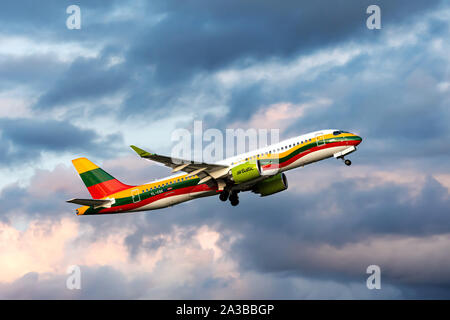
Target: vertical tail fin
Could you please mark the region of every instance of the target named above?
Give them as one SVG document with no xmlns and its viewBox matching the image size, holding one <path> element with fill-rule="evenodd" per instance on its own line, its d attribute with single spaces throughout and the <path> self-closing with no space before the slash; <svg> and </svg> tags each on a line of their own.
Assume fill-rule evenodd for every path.
<svg viewBox="0 0 450 320">
<path fill-rule="evenodd" d="M 108 196 L 112 194 L 123 190 L 132 187 L 122 183 L 90 161 L 85 158 L 79 158 L 71 161 L 87 188 L 93 199 L 100 199 Z"/>
</svg>

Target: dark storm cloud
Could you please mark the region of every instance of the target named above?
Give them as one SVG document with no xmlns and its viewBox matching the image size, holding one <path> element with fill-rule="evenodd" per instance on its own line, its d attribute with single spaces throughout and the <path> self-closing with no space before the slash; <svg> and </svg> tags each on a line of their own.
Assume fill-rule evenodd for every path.
<svg viewBox="0 0 450 320">
<path fill-rule="evenodd" d="M 8 223 L 17 216 L 24 215 L 29 219 L 41 219 L 49 217 L 55 218 L 58 217 L 67 217 L 71 215 L 75 215 L 75 207 L 67 203 L 66 200 L 74 198 L 76 194 L 69 192 L 66 190 L 58 190 L 40 195 L 32 192 L 26 188 L 14 184 L 8 186 L 1 190 L 0 195 L 0 200 L 3 206 L 0 219 Z M 76 171 L 73 169 L 73 177 L 77 179 Z"/>
<path fill-rule="evenodd" d="M 102 14 L 111 10 L 119 3 L 124 3 L 121 1 L 108 1 L 94 0 L 82 1 L 60 0 L 50 0 L 41 2 L 37 2 L 32 0 L 22 0 L 18 1 L 1 3 L 0 22 L 2 30 L 11 34 L 33 36 L 48 40 L 54 38 L 61 40 L 69 35 L 72 37 L 82 35 L 79 39 L 83 40 L 90 35 L 86 32 L 71 33 L 66 27 L 66 21 L 69 16 L 66 12 L 67 7 L 71 5 L 77 5 L 83 8 L 82 15 L 82 19 Z"/>
<path fill-rule="evenodd" d="M 383 239 L 391 236 L 414 237 L 424 237 L 450 233 L 450 219 L 447 213 L 450 204 L 447 190 L 431 177 L 426 180 L 419 194 L 413 197 L 407 195 L 411 192 L 406 186 L 390 183 L 384 183 L 376 187 L 365 190 L 358 187 L 365 181 L 354 178 L 332 183 L 332 176 L 328 188 L 304 194 L 298 194 L 288 191 L 266 198 L 260 198 L 252 194 L 241 194 L 241 205 L 231 209 L 228 203 L 222 203 L 216 198 L 201 199 L 175 207 L 145 214 L 146 224 L 140 222 L 137 230 L 127 238 L 126 243 L 133 255 L 142 250 L 153 250 L 165 243 L 142 243 L 142 235 L 156 236 L 160 234 L 170 234 L 175 226 L 193 227 L 201 225 L 207 225 L 221 232 L 221 241 L 228 246 L 231 237 L 239 235 L 230 248 L 229 254 L 238 261 L 241 268 L 266 273 L 290 273 L 321 279 L 332 279 L 342 281 L 356 281 L 365 276 L 366 260 L 357 256 L 353 257 L 354 267 L 347 270 L 341 270 L 331 261 L 325 262 L 314 257 L 314 248 L 326 245 L 339 248 L 354 244 L 362 243 L 369 238 Z M 410 285 L 409 281 L 423 283 L 424 281 L 445 283 L 450 282 L 450 274 L 430 273 L 428 269 L 412 264 L 416 276 L 408 281 L 389 272 L 389 264 L 384 276 L 393 283 Z M 447 270 L 445 266 L 439 266 L 439 260 L 429 261 L 433 267 Z M 406 258 L 399 255 L 396 263 L 402 263 Z M 414 250 L 414 248 L 405 246 L 402 250 Z"/>
<path fill-rule="evenodd" d="M 263 106 L 283 101 L 300 104 L 315 96 L 325 96 L 333 100 L 332 108 L 308 113 L 290 128 L 289 133 L 297 134 L 327 127 L 336 127 L 361 133 L 365 139 L 358 152 L 351 157 L 357 163 L 371 163 L 372 167 L 395 171 L 406 162 L 414 160 L 415 168 L 430 174 L 416 197 L 407 198 L 411 186 L 385 183 L 369 189 L 359 188 L 367 181 L 363 178 L 350 178 L 335 182 L 330 174 L 327 188 L 299 195 L 291 190 L 266 198 L 260 198 L 253 194 L 241 195 L 241 206 L 233 208 L 215 198 L 202 199 L 154 212 L 98 217 L 77 217 L 82 224 L 89 224 L 98 230 L 95 236 L 102 237 L 120 227 L 135 226 L 137 230 L 126 238 L 125 243 L 132 258 L 142 251 L 152 251 L 167 244 L 162 240 L 143 241 L 144 235 L 171 235 L 177 226 L 196 227 L 206 224 L 221 233 L 221 243 L 226 248 L 232 243 L 229 254 L 237 262 L 240 271 L 254 271 L 261 275 L 290 275 L 348 283 L 365 281 L 364 262 L 357 256 L 350 257 L 357 268 L 339 269 L 336 261 L 317 260 L 313 249 L 325 245 L 341 248 L 370 238 L 391 236 L 422 237 L 450 233 L 448 191 L 431 176 L 432 166 L 448 171 L 448 146 L 442 143 L 449 139 L 447 102 L 448 94 L 436 91 L 436 85 L 445 79 L 444 60 L 427 52 L 428 40 L 437 32 L 446 32 L 445 26 L 435 20 L 422 44 L 394 50 L 378 56 L 362 55 L 343 66 L 333 68 L 313 81 L 295 81 L 270 88 L 271 84 L 263 81 L 243 84 L 230 90 L 229 115 L 211 119 L 224 128 L 229 121 L 247 120 Z M 128 113 L 157 110 L 168 113 L 176 99 L 197 88 L 189 81 L 196 76 L 231 66 L 241 67 L 275 57 L 281 62 L 289 62 L 296 56 L 350 41 L 361 44 L 379 41 L 380 32 L 365 29 L 365 9 L 370 4 L 381 4 L 384 29 L 409 22 L 439 2 L 376 1 L 338 2 L 284 2 L 276 5 L 265 1 L 204 3 L 200 2 L 164 2 L 152 2 L 152 14 L 166 14 L 159 24 L 147 28 L 135 21 L 122 28 L 89 22 L 80 33 L 65 30 L 65 7 L 54 3 L 50 10 L 34 16 L 29 12 L 5 20 L 10 31 L 19 33 L 32 26 L 35 34 L 44 29 L 59 31 L 49 38 L 88 41 L 95 39 L 109 44 L 97 58 L 78 58 L 66 68 L 56 63 L 46 65 L 59 72 L 42 80 L 51 84 L 35 106 L 38 110 L 48 110 L 74 103 L 90 103 L 123 90 L 128 93 L 123 109 Z M 34 160 L 42 151 L 95 153 L 100 147 L 103 157 L 120 136 L 102 138 L 97 131 L 78 128 L 68 121 L 20 119 L 0 119 L 0 143 L 3 147 L 0 162 L 8 165 L 14 161 Z M 19 210 L 35 217 L 70 214 L 64 201 L 74 194 L 63 189 L 37 198 L 28 188 L 12 185 L 2 190 L 0 195 L 5 221 Z M 448 264 L 441 265 L 443 273 L 433 273 L 417 264 L 410 266 L 420 280 L 403 279 L 389 270 L 384 274 L 407 298 L 448 297 Z M 139 282 L 129 281 L 110 268 L 99 274 L 92 270 L 88 289 L 76 298 L 118 298 L 117 288 L 128 290 L 122 297 L 138 298 L 143 292 Z M 63 279 L 40 282 L 38 274 L 30 274 L 14 283 L 0 286 L 6 297 L 51 297 L 57 280 L 59 286 Z M 17 72 L 10 72 L 8 85 L 28 77 L 27 69 L 34 61 L 27 58 L 11 64 Z M 212 278 L 188 290 L 198 292 L 215 285 L 226 287 L 226 282 Z M 85 13 L 99 14 L 104 8 L 96 1 Z M 125 57 L 124 63 L 109 66 L 110 59 L 116 55 Z M 38 83 L 42 65 L 28 74 Z M 15 16 L 12 2 L 0 15 Z M 273 294 L 282 297 L 286 283 L 282 284 Z M 403 267 L 408 258 L 400 254 L 397 261 Z M 320 170 L 320 163 L 301 170 Z M 366 78 L 367 74 L 383 76 L 381 80 Z M 92 110 L 104 112 L 103 108 L 93 105 Z M 208 93 L 217 93 L 212 83 Z M 6 61 L 0 69 L 8 71 Z M 430 261 L 437 270 L 438 262 Z"/>
<path fill-rule="evenodd" d="M 42 75 L 46 74 L 47 79 L 53 79 L 59 76 L 66 68 L 66 64 L 59 61 L 54 55 L 46 54 L 37 54 L 22 57 L 2 56 L 0 54 L 0 90 L 7 89 L 12 89 L 19 85 L 28 85 L 35 89 L 47 89 L 48 83 L 42 81 Z"/>
<path fill-rule="evenodd" d="M 330 177 L 330 187 L 323 190 L 306 194 L 294 194 L 290 192 L 284 192 L 273 197 L 261 198 L 253 194 L 242 194 L 242 206 L 230 210 L 228 203 L 217 202 L 216 198 L 201 199 L 190 204 L 182 204 L 183 214 L 176 208 L 163 210 L 165 214 L 150 214 L 146 217 L 148 221 L 169 226 L 173 223 L 185 225 L 220 222 L 226 229 L 237 230 L 249 236 L 258 234 L 262 237 L 273 233 L 289 235 L 291 239 L 297 241 L 333 243 L 339 245 L 360 240 L 370 235 L 430 235 L 450 232 L 450 218 L 446 213 L 446 209 L 450 205 L 446 189 L 430 176 L 418 196 L 410 201 L 404 201 L 405 197 L 410 191 L 404 186 L 386 183 L 370 190 L 361 190 L 357 185 L 358 179 L 351 179 L 333 183 Z M 334 214 L 325 214 L 333 207 Z M 161 230 L 167 230 L 166 227 L 161 226 Z"/>
<path fill-rule="evenodd" d="M 121 136 L 117 134 L 100 137 L 94 130 L 86 129 L 81 129 L 66 121 L 50 120 L 24 119 L 8 119 L 2 118 L 0 121 L 0 138 L 3 151 L 0 156 L 0 160 L 3 164 L 14 165 L 14 161 L 19 161 L 23 163 L 27 161 L 39 159 L 42 151 L 59 152 L 76 152 L 81 151 L 85 153 L 96 153 L 101 147 L 102 143 L 109 141 L 120 141 Z M 109 147 L 109 152 L 115 151 Z"/>
<path fill-rule="evenodd" d="M 125 60 L 124 65 L 105 71 L 103 57 L 86 62 L 76 61 L 63 77 L 38 101 L 37 107 L 53 107 L 55 101 L 69 103 L 71 96 L 88 101 L 93 95 L 92 85 L 99 89 L 94 95 L 104 97 L 127 84 L 128 96 L 123 106 L 125 114 L 153 110 L 170 109 L 174 100 L 189 89 L 189 82 L 196 75 L 221 69 L 234 63 L 250 60 L 261 61 L 273 57 L 289 60 L 299 53 L 303 54 L 347 40 L 355 40 L 362 42 L 376 38 L 378 33 L 369 33 L 365 25 L 366 14 L 365 10 L 372 1 L 306 2 L 299 5 L 298 1 L 287 1 L 274 7 L 272 1 L 251 1 L 243 3 L 238 1 L 210 3 L 206 5 L 201 1 L 185 3 L 163 1 L 144 5 L 141 9 L 152 19 L 161 15 L 160 21 L 149 27 L 145 22 L 127 21 L 126 25 L 115 28 L 113 18 L 107 26 L 101 22 L 102 13 L 121 8 L 116 4 L 102 10 L 98 5 L 86 4 L 89 15 L 89 30 L 81 39 L 76 31 L 68 34 L 66 40 L 88 41 L 100 38 L 107 44 L 116 46 L 120 43 Z M 439 1 L 409 3 L 405 1 L 377 1 L 383 8 L 383 24 L 388 25 L 401 23 L 435 6 Z M 245 88 L 235 98 L 245 94 Z M 237 105 L 239 101 L 232 101 L 231 106 Z M 408 7 L 408 14 L 401 14 Z M 68 94 L 70 99 L 61 101 Z M 128 84 L 130 78 L 134 80 Z"/>
<path fill-rule="evenodd" d="M 0 199 L 3 206 L 1 217 L 4 221 L 8 221 L 8 217 L 7 213 L 22 206 L 23 202 L 28 195 L 25 189 L 15 184 L 14 185 L 10 185 L 3 188 L 0 193 Z"/>
<path fill-rule="evenodd" d="M 180 244 L 191 241 L 193 231 L 200 226 L 206 225 L 222 234 L 218 244 L 239 265 L 239 269 L 260 274 L 300 277 L 328 281 L 336 281 L 342 285 L 354 282 L 364 284 L 366 260 L 357 255 L 351 258 L 351 267 L 343 270 L 334 259 L 325 262 L 314 255 L 314 248 L 327 245 L 339 248 L 364 242 L 366 238 L 392 236 L 419 237 L 449 233 L 449 218 L 446 213 L 450 204 L 447 191 L 430 176 L 417 196 L 404 198 L 410 191 L 405 186 L 389 183 L 365 190 L 357 186 L 366 180 L 351 177 L 335 183 L 330 175 L 327 189 L 313 190 L 304 194 L 291 190 L 266 198 L 261 198 L 253 194 L 241 194 L 241 205 L 231 208 L 229 203 L 222 203 L 216 197 L 201 199 L 169 208 L 151 212 L 93 217 L 76 217 L 82 225 L 86 224 L 96 228 L 91 241 L 99 241 L 123 228 L 134 227 L 135 231 L 127 236 L 124 243 L 127 247 L 131 260 L 142 251 L 151 252 L 170 244 L 164 236 L 170 236 L 177 228 L 184 227 L 185 233 L 181 235 Z M 69 214 L 63 202 L 69 196 L 67 192 L 49 192 L 47 197 L 36 197 L 24 188 L 12 186 L 3 190 L 0 199 L 5 208 L 12 209 L 2 214 L 9 217 L 16 212 L 29 212 L 32 216 L 41 218 L 52 213 L 62 215 Z M 409 267 L 415 272 L 415 278 L 408 280 L 399 278 L 397 274 L 391 274 L 390 265 L 383 265 L 383 283 L 392 285 L 402 291 L 408 297 L 424 298 L 421 292 L 425 279 L 429 282 L 427 292 L 438 298 L 448 296 L 444 288 L 450 278 L 448 274 L 430 273 L 429 269 L 413 264 Z M 82 293 L 83 297 L 108 296 L 101 287 L 95 287 L 96 281 L 90 278 L 88 284 L 97 290 Z M 199 285 L 190 289 L 203 296 L 206 289 Z M 111 278 L 101 285 L 108 287 L 122 276 Z M 406 262 L 404 255 L 398 255 L 396 262 L 402 266 Z M 271 293 L 276 297 L 287 296 L 276 290 Z M 38 290 L 44 290 L 50 283 L 44 282 Z M 434 262 L 430 256 L 428 266 L 437 267 Z M 446 263 L 439 265 L 440 270 L 448 270 Z M 15 284 L 4 290 L 12 293 Z M 406 251 L 416 249 L 407 246 L 402 249 Z M 144 236 L 151 237 L 151 241 L 143 241 Z M 441 283 L 433 289 L 430 283 Z M 302 170 L 317 170 L 318 163 L 315 168 L 306 168 Z M 61 172 L 53 173 L 65 179 Z M 44 179 L 44 175 L 35 178 Z M 443 248 L 437 247 L 438 252 Z"/>
<path fill-rule="evenodd" d="M 17 181 L 0 189 L 0 200 L 2 206 L 0 221 L 9 222 L 19 215 L 24 215 L 29 219 L 44 219 L 50 217 L 54 219 L 74 215 L 77 205 L 66 203 L 66 200 L 74 198 L 90 198 L 88 191 L 72 164 L 69 162 L 61 164 L 50 170 L 43 170 L 35 169 L 28 186 L 22 186 Z M 102 162 L 95 162 L 113 176 L 121 181 L 130 185 L 137 185 L 145 182 L 152 177 L 159 177 L 169 174 L 163 168 L 149 164 L 139 165 L 135 164 L 144 161 L 137 156 L 135 162 L 128 161 L 130 167 L 104 166 Z M 112 229 L 118 225 L 125 227 L 123 216 L 117 215 L 108 215 L 107 219 L 84 219 L 80 217 L 80 222 L 93 223 L 98 230 L 95 234 L 93 240 L 104 237 L 110 233 Z M 136 234 L 131 235 L 129 241 L 142 240 L 143 233 L 136 232 Z M 103 159 L 108 152 L 103 148 L 99 148 Z M 157 246 L 157 241 L 153 244 L 147 242 L 149 248 Z M 145 232 L 153 232 L 158 230 L 150 230 L 148 225 Z M 134 220 L 128 220 L 130 225 L 134 225 Z"/>
<path fill-rule="evenodd" d="M 299 78 L 282 84 L 264 81 L 241 85 L 230 92 L 229 104 L 232 110 L 225 121 L 249 118 L 263 106 L 279 101 L 288 101 L 299 104 L 311 101 L 311 97 L 326 97 L 332 101 L 331 107 L 310 110 L 289 128 L 288 136 L 300 133 L 298 128 L 302 128 L 303 132 L 312 131 L 321 128 L 333 128 L 337 126 L 349 130 L 354 130 L 366 136 L 382 138 L 385 143 L 398 138 L 433 142 L 433 138 L 438 134 L 449 135 L 447 123 L 449 115 L 447 105 L 449 93 L 438 89 L 438 83 L 448 80 L 448 71 L 442 66 L 446 64 L 445 58 L 432 53 L 424 54 L 431 43 L 424 40 L 423 43 L 405 47 L 388 49 L 382 54 L 361 54 L 342 66 L 335 66 L 322 73 L 312 81 Z M 389 55 L 389 64 L 386 64 L 384 55 Z M 245 111 L 241 112 L 242 106 L 245 106 Z M 378 48 L 383 48 L 380 43 Z M 410 59 L 405 61 L 405 56 Z"/>
<path fill-rule="evenodd" d="M 50 217 L 53 219 L 60 217 L 67 217 L 75 214 L 73 205 L 66 203 L 66 200 L 74 198 L 86 198 L 86 191 L 82 182 L 74 168 L 66 169 L 59 167 L 52 172 L 40 171 L 31 178 L 30 186 L 25 187 L 15 183 L 6 186 L 0 190 L 0 200 L 2 204 L 0 219 L 7 223 L 10 222 L 19 216 L 28 219 L 44 219 Z"/>
<path fill-rule="evenodd" d="M 395 158 L 414 157 L 425 157 L 430 158 L 450 156 L 450 148 L 443 141 L 450 138 L 450 131 L 447 124 L 450 118 L 450 114 L 447 106 L 449 93 L 438 89 L 438 84 L 448 77 L 442 68 L 443 60 L 438 57 L 423 55 L 418 56 L 412 51 L 424 49 L 415 47 L 404 52 L 398 51 L 391 56 L 391 61 L 397 62 L 395 70 L 385 69 L 380 61 L 357 59 L 338 72 L 325 75 L 315 83 L 323 83 L 310 91 L 314 93 L 324 90 L 326 96 L 333 100 L 333 105 L 329 108 L 315 112 L 311 112 L 291 126 L 290 133 L 295 134 L 300 126 L 305 132 L 319 128 L 339 128 L 358 133 L 364 137 L 364 141 L 371 144 L 371 148 L 356 156 L 363 156 L 366 161 L 391 161 Z M 359 70 L 364 70 L 364 74 L 371 72 L 376 80 L 363 81 Z M 401 62 L 406 55 L 414 57 L 413 61 Z M 421 147 L 418 151 L 416 147 L 419 142 Z M 393 72 L 392 76 L 383 72 Z M 377 73 L 377 62 L 380 66 Z M 443 139 L 435 139 L 440 135 Z"/>
<path fill-rule="evenodd" d="M 161 11 L 168 13 L 167 17 L 139 38 L 131 47 L 127 56 L 128 63 L 139 66 L 152 66 L 155 71 L 143 78 L 148 85 L 142 92 L 132 93 L 126 104 L 127 111 L 141 111 L 159 106 L 166 100 L 165 106 L 169 107 L 174 95 L 178 95 L 184 83 L 198 73 L 215 71 L 246 59 L 261 61 L 271 57 L 275 57 L 288 60 L 296 54 L 306 54 L 319 47 L 325 47 L 346 40 L 373 40 L 376 35 L 368 33 L 365 24 L 365 10 L 371 1 L 343 2 L 310 2 L 299 5 L 298 1 L 285 2 L 275 8 L 267 1 L 248 2 L 221 2 L 206 6 L 201 2 L 193 2 L 175 5 L 169 2 Z M 408 16 L 396 14 L 410 4 L 406 2 L 381 2 L 384 12 L 388 12 L 384 20 L 386 24 L 400 23 L 415 14 L 436 5 L 437 1 L 426 5 L 416 3 L 408 8 Z M 245 104 L 247 113 L 256 108 L 256 101 L 262 101 L 261 96 L 253 101 L 255 86 L 250 86 L 233 93 L 231 107 L 239 109 Z M 173 87 L 173 90 L 163 90 L 162 97 L 160 88 Z M 155 100 L 154 92 L 158 92 L 159 98 Z M 141 102 L 136 104 L 136 95 Z M 242 100 L 243 95 L 250 97 Z"/>
<path fill-rule="evenodd" d="M 102 61 L 98 59 L 88 59 L 80 58 L 73 62 L 65 74 L 59 79 L 51 89 L 41 96 L 37 105 L 38 109 L 48 109 L 60 105 L 70 104 L 75 102 L 92 100 L 98 98 L 110 96 L 118 92 L 128 80 L 128 74 L 124 68 L 120 66 L 114 67 L 107 67 L 104 60 L 109 56 L 105 56 Z"/>
<path fill-rule="evenodd" d="M 80 266 L 81 274 L 81 290 L 70 290 L 66 288 L 66 283 L 68 275 L 41 274 L 34 272 L 27 273 L 22 277 L 11 283 L 6 284 L 0 283 L 0 297 L 3 299 L 139 299 L 149 286 L 148 279 L 140 275 L 133 275 L 132 279 L 128 279 L 127 276 L 113 268 L 105 266 L 96 268 L 85 266 Z"/>
<path fill-rule="evenodd" d="M 131 55 L 135 60 L 144 64 L 156 64 L 157 74 L 162 81 L 177 81 L 184 78 L 185 74 L 197 70 L 217 70 L 238 59 L 247 58 L 263 59 L 271 56 L 288 57 L 301 51 L 304 53 L 319 46 L 323 47 L 343 40 L 353 35 L 359 37 L 363 34 L 368 34 L 365 25 L 365 9 L 374 1 L 348 1 L 310 2 L 286 1 L 274 7 L 272 1 L 233 1 L 219 2 L 206 6 L 203 1 L 181 3 L 170 1 L 162 11 L 168 13 L 167 17 L 149 31 L 147 35 L 141 37 L 147 41 L 142 41 L 131 50 Z M 398 23 L 400 19 L 404 19 L 436 5 L 439 1 L 430 2 L 426 4 L 418 2 L 412 5 L 406 1 L 376 1 L 386 13 L 385 23 Z M 398 14 L 408 7 L 408 15 Z"/>
</svg>

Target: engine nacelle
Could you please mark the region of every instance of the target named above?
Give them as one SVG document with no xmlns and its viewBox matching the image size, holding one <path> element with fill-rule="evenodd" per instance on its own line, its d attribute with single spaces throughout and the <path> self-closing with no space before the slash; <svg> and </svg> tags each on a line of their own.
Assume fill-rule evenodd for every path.
<svg viewBox="0 0 450 320">
<path fill-rule="evenodd" d="M 238 165 L 234 167 L 230 170 L 230 175 L 232 180 L 237 184 L 243 183 L 257 178 L 261 176 L 258 164 L 259 163 L 255 162 L 248 161 L 248 162 Z"/>
<path fill-rule="evenodd" d="M 266 196 L 274 194 L 278 192 L 286 190 L 288 188 L 288 184 L 287 179 L 284 173 L 280 173 L 272 177 L 266 179 L 256 184 L 256 185 L 253 191 L 256 193 L 258 193 L 262 196 Z"/>
</svg>

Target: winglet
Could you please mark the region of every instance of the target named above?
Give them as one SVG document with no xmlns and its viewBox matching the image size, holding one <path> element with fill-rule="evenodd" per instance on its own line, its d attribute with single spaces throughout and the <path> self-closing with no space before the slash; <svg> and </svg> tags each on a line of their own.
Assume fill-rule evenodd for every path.
<svg viewBox="0 0 450 320">
<path fill-rule="evenodd" d="M 144 157 L 148 156 L 152 155 L 154 155 L 150 153 L 133 145 L 130 146 L 139 156 Z"/>
</svg>

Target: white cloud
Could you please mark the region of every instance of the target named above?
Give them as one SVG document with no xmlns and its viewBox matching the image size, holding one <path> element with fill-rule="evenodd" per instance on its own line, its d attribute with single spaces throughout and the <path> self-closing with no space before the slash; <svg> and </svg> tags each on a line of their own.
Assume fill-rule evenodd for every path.
<svg viewBox="0 0 450 320">
<path fill-rule="evenodd" d="M 234 278 L 238 276 L 236 264 L 224 255 L 223 249 L 218 244 L 221 234 L 207 226 L 201 226 L 196 229 L 176 227 L 170 234 L 146 234 L 143 240 L 144 246 L 155 241 L 161 245 L 152 250 L 141 250 L 136 256 L 131 257 L 125 242 L 126 237 L 134 232 L 134 227 L 124 225 L 99 237 L 95 235 L 96 229 L 87 225 L 81 225 L 78 217 L 62 218 L 57 222 L 49 220 L 35 220 L 29 223 L 25 230 L 19 230 L 9 224 L 0 223 L 0 282 L 7 283 L 12 283 L 28 273 L 33 272 L 60 277 L 64 275 L 68 266 L 73 265 L 96 268 L 107 266 L 122 273 L 127 279 L 132 279 L 137 275 L 147 275 L 153 284 L 153 288 L 159 288 L 168 294 L 176 288 L 188 285 L 195 286 L 199 278 Z M 192 232 L 192 237 L 185 237 Z"/>
<path fill-rule="evenodd" d="M 344 274 L 363 274 L 367 266 L 374 264 L 380 266 L 382 274 L 391 280 L 413 284 L 433 284 L 448 283 L 450 279 L 450 257 L 447 253 L 450 249 L 450 234 L 441 234 L 428 236 L 373 236 L 357 243 L 350 243 L 340 247 L 329 244 L 323 244 L 316 246 L 310 246 L 302 248 L 299 258 L 309 260 L 308 264 L 326 267 L 329 271 L 334 270 Z"/>
<path fill-rule="evenodd" d="M 266 129 L 279 129 L 283 131 L 300 118 L 304 116 L 309 111 L 313 109 L 329 107 L 332 103 L 331 99 L 321 98 L 297 105 L 287 102 L 283 102 L 270 105 L 265 108 L 261 108 L 255 113 L 251 117 L 248 121 L 244 122 L 238 121 L 234 123 L 230 124 L 229 128 L 243 128 Z"/>
<path fill-rule="evenodd" d="M 59 60 L 62 62 L 69 63 L 80 57 L 89 58 L 93 58 L 97 57 L 103 44 L 94 44 L 90 43 L 89 45 L 76 42 L 72 42 L 66 41 L 62 42 L 42 41 L 43 40 L 37 41 L 25 36 L 12 36 L 2 34 L 4 35 L 0 35 L 0 55 L 13 56 L 19 56 L 42 55 L 52 54 Z"/>
<path fill-rule="evenodd" d="M 326 71 L 334 67 L 341 66 L 345 64 L 362 53 L 361 49 L 353 45 L 348 45 L 344 47 L 339 47 L 332 49 L 324 49 L 309 55 L 301 55 L 291 62 L 287 63 L 283 60 L 275 59 L 261 63 L 252 63 L 249 67 L 243 68 L 231 68 L 219 71 L 214 76 L 222 85 L 228 88 L 251 82 L 263 80 L 269 83 L 276 83 L 279 85 L 285 83 L 289 83 L 297 79 L 301 79 L 305 81 L 312 81 L 321 73 Z"/>
</svg>

